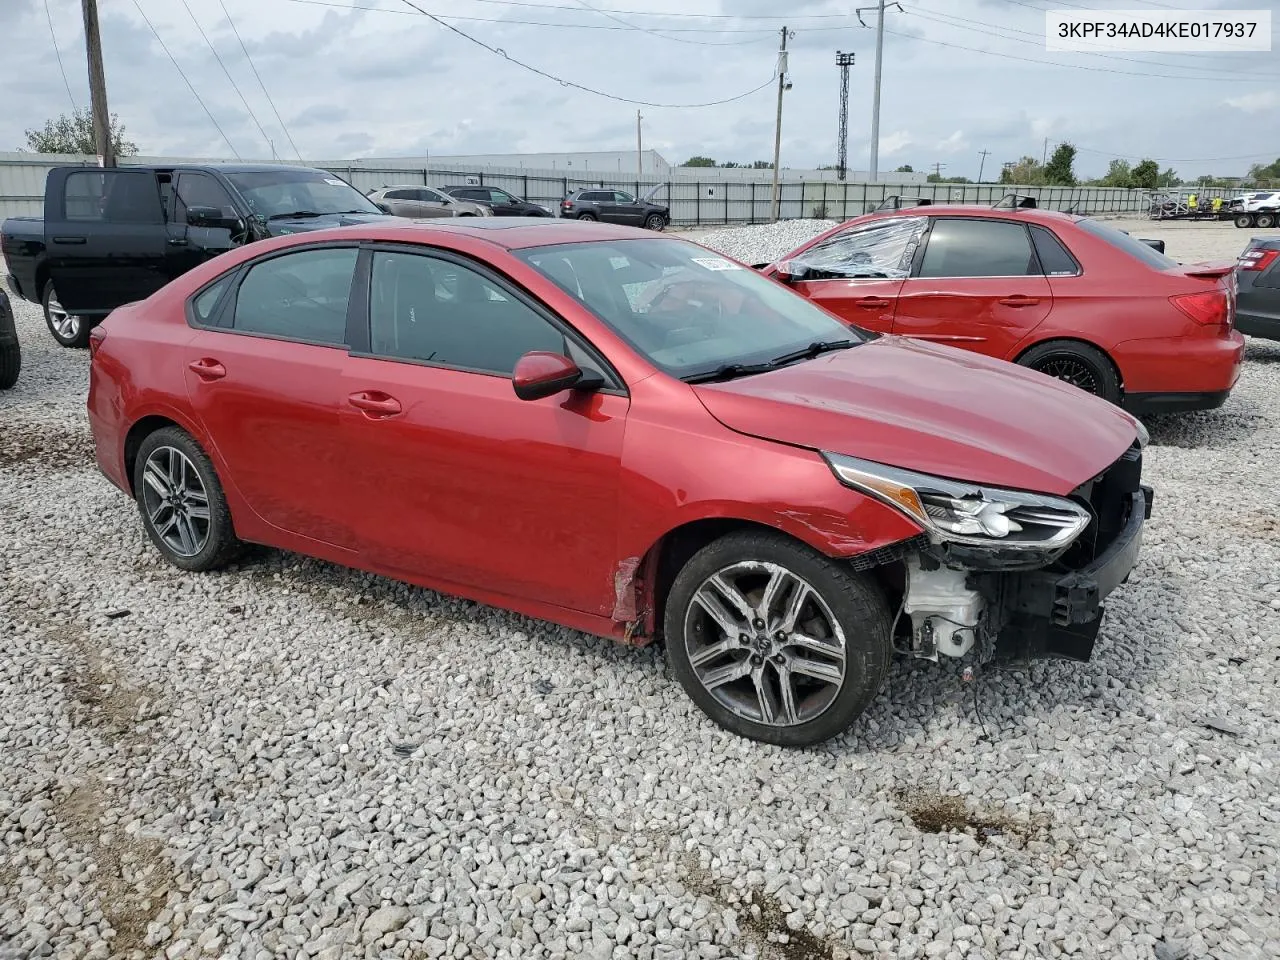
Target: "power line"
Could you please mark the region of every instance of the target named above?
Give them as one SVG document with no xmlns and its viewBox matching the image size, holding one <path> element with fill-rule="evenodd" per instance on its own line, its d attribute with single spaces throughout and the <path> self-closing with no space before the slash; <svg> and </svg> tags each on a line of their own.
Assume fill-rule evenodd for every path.
<svg viewBox="0 0 1280 960">
<path fill-rule="evenodd" d="M 44 0 L 44 6 L 52 41 L 60 72 L 74 113 L 78 113 L 78 108 L 67 77 L 61 56 L 52 19 L 49 8 L 48 0 Z"/>
<path fill-rule="evenodd" d="M 223 0 L 219 0 L 222 9 L 236 37 L 256 79 L 292 149 L 301 163 L 302 156 L 288 130 L 271 96 L 267 90 L 248 50 Z"/>
<path fill-rule="evenodd" d="M 1115 159 L 1126 159 L 1130 157 L 1140 157 L 1161 162 L 1182 163 L 1221 162 L 1252 159 L 1266 159 L 1272 156 L 1272 152 L 1226 157 L 1204 158 L 1173 158 L 1151 157 L 1139 152 L 1119 153 L 1078 146 L 1072 143 L 1078 151 L 1100 155 Z"/>
<path fill-rule="evenodd" d="M 961 17 L 912 4 L 906 11 L 915 16 L 951 27 L 990 35 L 992 31 L 1017 33 L 1038 39 L 1032 40 L 1014 36 L 1002 36 L 1001 38 L 1034 46 L 1043 49 L 1044 40 L 1042 34 Z M 1090 56 L 1144 65 L 1164 67 L 1177 70 L 1195 70 L 1232 75 L 1239 80 L 1249 80 L 1265 77 L 1280 78 L 1280 74 L 1270 74 L 1225 70 L 1221 68 L 1145 60 L 1090 51 L 1080 51 Z M 960 21 L 976 26 L 967 26 L 949 21 Z M 1182 79 L 1202 79 L 1194 76 L 1187 76 Z M 922 13 L 922 9 L 928 9 L 930 13 Z"/>
<path fill-rule="evenodd" d="M 951 48 L 980 53 L 985 55 L 1045 66 L 1074 69 L 1153 79 L 1195 80 L 1202 82 L 1219 82 L 1242 83 L 1245 78 L 1209 76 L 1205 77 L 1194 77 L 1165 74 L 1128 71 L 1110 68 L 1037 59 L 984 49 L 971 47 L 912 34 L 886 29 L 885 32 L 899 37 Z"/>
<path fill-rule="evenodd" d="M 611 26 L 602 24 L 568 23 L 507 19 L 509 18 L 464 16 L 449 13 L 438 15 L 447 20 L 515 25 L 543 26 L 561 28 L 615 31 L 638 30 L 666 39 L 679 39 L 665 36 L 668 33 L 740 33 L 761 34 L 765 36 L 750 40 L 715 43 L 706 42 L 706 45 L 739 45 L 770 40 L 776 31 L 764 28 L 670 27 L 659 33 L 637 25 L 619 21 L 620 25 Z M 288 0 L 290 2 L 314 6 L 411 16 L 416 16 L 415 11 L 373 6 L 365 6 L 333 0 Z M 603 10 L 590 8 L 595 12 L 614 18 Z M 694 43 L 701 41 L 683 41 Z"/>
<path fill-rule="evenodd" d="M 182 0 L 183 5 L 194 24 L 235 91 L 272 152 L 274 154 L 270 138 L 256 116 L 238 85 L 192 11 L 187 0 Z"/>
<path fill-rule="evenodd" d="M 584 8 L 607 18 L 624 27 L 662 39 L 689 44 L 712 46 L 743 45 L 749 43 L 759 42 L 758 40 L 736 41 L 712 41 L 696 40 L 674 36 L 669 36 L 664 33 L 631 23 L 607 11 L 593 7 L 584 0 L 577 0 Z"/>
<path fill-rule="evenodd" d="M 231 150 L 236 159 L 241 159 L 235 148 L 189 79 L 167 47 L 156 29 L 143 10 L 138 0 L 133 0 L 134 5 L 146 23 L 175 68 L 190 90 L 193 95 Z"/>
<path fill-rule="evenodd" d="M 791 20 L 799 19 L 816 20 L 849 20 L 849 14 L 789 14 L 785 15 L 737 14 L 662 13 L 662 12 L 605 8 L 596 8 L 598 12 L 604 12 L 634 16 L 644 16 L 665 18 L 727 20 L 748 20 L 780 22 L 784 19 Z M 472 0 L 472 2 L 537 9 L 554 10 L 576 10 L 577 8 L 561 4 L 550 4 L 527 2 L 527 0 Z"/>
<path fill-rule="evenodd" d="M 610 94 L 558 77 L 513 57 L 504 51 L 472 36 L 435 15 L 423 10 L 410 0 L 400 1 L 455 34 L 524 69 L 565 86 L 581 90 L 607 99 L 639 106 L 648 106 L 658 108 L 697 108 L 721 105 L 743 99 L 769 86 L 773 81 L 773 76 L 757 87 L 731 97 L 709 102 L 686 104 L 660 103 L 622 97 Z"/>
</svg>

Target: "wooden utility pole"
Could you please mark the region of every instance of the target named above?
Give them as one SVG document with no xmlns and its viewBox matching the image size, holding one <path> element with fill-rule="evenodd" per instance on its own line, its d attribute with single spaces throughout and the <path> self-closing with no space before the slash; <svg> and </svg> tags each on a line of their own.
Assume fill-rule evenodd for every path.
<svg viewBox="0 0 1280 960">
<path fill-rule="evenodd" d="M 116 160 L 110 138 L 110 125 L 96 0 L 81 0 L 87 51 L 88 73 L 91 96 L 91 108 L 97 153 L 101 156 L 103 165 L 107 167 L 115 167 Z"/>
<path fill-rule="evenodd" d="M 977 183 L 982 183 L 982 176 L 985 165 L 985 160 L 988 155 L 990 155 L 990 151 L 985 149 L 980 152 L 981 159 Z"/>
<path fill-rule="evenodd" d="M 779 50 L 777 67 L 778 75 L 778 85 L 772 184 L 772 202 L 771 219 L 776 222 L 780 216 L 780 194 L 779 177 L 781 130 L 783 107 L 783 97 L 787 84 L 786 80 L 787 64 L 786 44 L 788 36 L 788 28 L 784 26 L 781 30 L 781 45 Z"/>
<path fill-rule="evenodd" d="M 637 179 L 637 190 L 640 190 L 640 182 L 643 177 L 643 162 L 642 131 L 641 124 L 642 116 L 639 109 L 637 109 Z"/>
</svg>

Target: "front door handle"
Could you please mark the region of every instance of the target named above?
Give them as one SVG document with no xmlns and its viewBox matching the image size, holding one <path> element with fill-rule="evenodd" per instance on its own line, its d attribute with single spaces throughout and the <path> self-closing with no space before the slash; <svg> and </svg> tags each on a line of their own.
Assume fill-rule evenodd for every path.
<svg viewBox="0 0 1280 960">
<path fill-rule="evenodd" d="M 886 299 L 877 297 L 863 297 L 854 300 L 854 304 L 859 307 L 870 309 L 881 309 L 890 306 L 890 301 Z"/>
<path fill-rule="evenodd" d="M 1041 302 L 1039 298 L 1016 295 L 999 299 L 1000 304 L 1012 307 L 1018 307 L 1038 305 Z"/>
<path fill-rule="evenodd" d="M 87 238 L 83 236 L 56 236 L 51 239 L 56 244 L 79 245 L 83 245 L 87 243 Z"/>
<path fill-rule="evenodd" d="M 203 381 L 210 381 L 220 379 L 226 376 L 226 368 L 219 362 L 210 358 L 203 358 L 189 363 L 189 369 L 196 373 Z"/>
<path fill-rule="evenodd" d="M 397 416 L 402 410 L 401 405 L 397 399 L 379 391 L 362 391 L 348 395 L 348 401 L 354 407 L 359 409 L 372 419 L 377 419 Z"/>
<path fill-rule="evenodd" d="M 167 240 L 169 245 L 176 246 L 184 246 L 188 245 L 188 240 L 184 238 L 172 237 Z"/>
</svg>

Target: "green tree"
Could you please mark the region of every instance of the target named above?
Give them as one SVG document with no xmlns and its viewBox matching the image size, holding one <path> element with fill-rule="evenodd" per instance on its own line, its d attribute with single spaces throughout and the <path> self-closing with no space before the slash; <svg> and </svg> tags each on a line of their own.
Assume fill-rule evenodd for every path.
<svg viewBox="0 0 1280 960">
<path fill-rule="evenodd" d="M 43 153 L 96 155 L 97 149 L 91 113 L 87 110 L 77 110 L 46 121 L 43 129 L 30 129 L 26 131 L 27 147 L 34 152 Z M 140 152 L 137 144 L 125 138 L 125 131 L 117 116 L 112 114 L 109 119 L 109 136 L 117 156 L 132 156 Z"/>
<path fill-rule="evenodd" d="M 1077 182 L 1073 169 L 1073 163 L 1077 152 L 1075 147 L 1069 143 L 1063 142 L 1058 145 L 1043 168 L 1044 179 L 1047 184 L 1061 186 L 1074 186 Z"/>
<path fill-rule="evenodd" d="M 1252 165 L 1249 169 L 1248 174 L 1249 178 L 1256 180 L 1261 180 L 1280 179 L 1280 157 L 1272 163 L 1265 165 L 1260 163 Z"/>
<path fill-rule="evenodd" d="M 1166 187 L 1180 185 L 1181 181 L 1176 172 L 1171 168 L 1167 168 L 1159 174 L 1159 184 Z"/>
<path fill-rule="evenodd" d="M 1133 175 L 1130 163 L 1123 159 L 1112 159 L 1109 164 L 1107 174 L 1098 181 L 1098 185 L 1111 187 L 1128 188 L 1134 186 Z"/>
<path fill-rule="evenodd" d="M 693 167 L 708 168 L 716 166 L 716 162 L 711 158 L 698 155 L 694 155 L 680 165 L 686 167 Z"/>
<path fill-rule="evenodd" d="M 1046 184 L 1045 168 L 1031 156 L 1024 156 L 1018 162 L 1006 165 L 1002 170 L 1000 183 L 1005 184 L 1028 185 L 1042 185 Z"/>
<path fill-rule="evenodd" d="M 1157 189 L 1160 184 L 1160 170 L 1155 160 L 1145 159 L 1133 167 L 1132 172 L 1133 186 L 1151 190 Z"/>
<path fill-rule="evenodd" d="M 913 167 L 909 164 L 905 164 L 896 168 L 895 172 L 908 173 L 914 173 Z"/>
</svg>

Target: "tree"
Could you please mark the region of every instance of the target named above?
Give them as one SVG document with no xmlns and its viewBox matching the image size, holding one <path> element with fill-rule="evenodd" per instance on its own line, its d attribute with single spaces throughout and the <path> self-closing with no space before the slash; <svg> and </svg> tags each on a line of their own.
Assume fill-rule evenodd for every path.
<svg viewBox="0 0 1280 960">
<path fill-rule="evenodd" d="M 937 173 L 927 174 L 926 181 L 930 183 L 947 183 L 964 184 L 973 182 L 969 178 L 961 176 L 951 177 L 944 177 Z"/>
<path fill-rule="evenodd" d="M 1109 164 L 1107 174 L 1098 181 L 1098 185 L 1112 187 L 1129 188 L 1134 185 L 1132 170 L 1129 161 L 1122 159 L 1112 159 Z"/>
<path fill-rule="evenodd" d="M 1182 184 L 1176 172 L 1171 168 L 1167 168 L 1159 174 L 1159 183 L 1164 186 L 1168 187 Z"/>
<path fill-rule="evenodd" d="M 697 155 L 691 157 L 682 164 L 683 167 L 693 167 L 706 168 L 715 167 L 716 163 L 713 159 L 703 156 Z"/>
<path fill-rule="evenodd" d="M 1160 170 L 1155 160 L 1145 159 L 1132 168 L 1132 186 L 1152 190 L 1159 188 Z"/>
<path fill-rule="evenodd" d="M 751 165 L 751 169 L 773 169 L 773 165 L 772 161 L 760 160 L 755 160 Z"/>
<path fill-rule="evenodd" d="M 1077 152 L 1075 147 L 1069 143 L 1063 141 L 1055 149 L 1043 169 L 1044 179 L 1047 184 L 1061 186 L 1073 186 L 1077 183 L 1073 169 L 1073 163 Z"/>
<path fill-rule="evenodd" d="M 59 116 L 46 122 L 43 129 L 30 129 L 26 131 L 27 145 L 30 150 L 41 153 L 94 155 L 98 153 L 91 112 L 86 109 Z M 116 115 L 112 114 L 109 119 L 109 136 L 117 156 L 132 156 L 140 152 L 137 144 L 125 138 L 124 128 Z"/>
<path fill-rule="evenodd" d="M 895 172 L 906 173 L 914 173 L 913 167 L 909 164 L 905 164 L 896 168 Z"/>
<path fill-rule="evenodd" d="M 1273 163 L 1266 165 L 1260 163 L 1252 165 L 1249 169 L 1248 174 L 1249 178 L 1256 180 L 1265 180 L 1280 179 L 1280 157 Z"/>
<path fill-rule="evenodd" d="M 1016 163 L 1007 165 L 1002 169 L 1000 183 L 1005 184 L 1028 185 L 1042 185 L 1046 184 L 1045 167 L 1032 157 L 1026 155 Z"/>
</svg>

